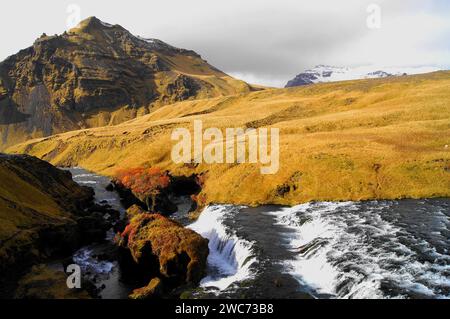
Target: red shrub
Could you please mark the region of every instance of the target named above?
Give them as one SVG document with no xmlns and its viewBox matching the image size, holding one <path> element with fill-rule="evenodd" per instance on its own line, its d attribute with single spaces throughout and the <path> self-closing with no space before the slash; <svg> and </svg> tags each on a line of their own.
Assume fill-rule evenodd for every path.
<svg viewBox="0 0 450 319">
<path fill-rule="evenodd" d="M 165 188 L 169 186 L 170 178 L 167 172 L 162 172 L 161 169 L 154 167 L 150 168 L 139 168 L 121 169 L 117 171 L 116 176 L 116 180 L 125 187 L 132 190 L 134 193 L 149 196 L 158 194 L 160 190 Z"/>
</svg>

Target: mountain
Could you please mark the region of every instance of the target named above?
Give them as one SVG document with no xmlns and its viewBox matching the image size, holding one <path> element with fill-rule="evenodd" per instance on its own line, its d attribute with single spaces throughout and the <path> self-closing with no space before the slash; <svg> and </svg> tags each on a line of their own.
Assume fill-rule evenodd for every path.
<svg viewBox="0 0 450 319">
<path fill-rule="evenodd" d="M 372 66 L 366 66 L 350 68 L 348 67 L 340 67 L 323 65 L 319 65 L 311 69 L 299 74 L 292 80 L 287 83 L 286 88 L 306 85 L 319 83 L 332 82 L 361 79 L 382 78 L 397 76 L 401 76 L 426 73 L 437 71 L 440 69 L 432 67 L 406 68 L 385 68 L 379 69 Z"/>
<path fill-rule="evenodd" d="M 49 36 L 44 34 L 30 47 L 8 58 L 0 64 L 0 149 L 13 144 L 35 137 L 42 137 L 67 131 L 121 123 L 137 116 L 148 113 L 159 106 L 183 100 L 216 97 L 251 91 L 253 88 L 244 82 L 234 79 L 210 65 L 193 51 L 176 48 L 157 39 L 146 39 L 135 36 L 119 25 L 111 25 L 92 17 L 83 21 L 75 28 L 61 35 Z"/>
<path fill-rule="evenodd" d="M 59 166 L 80 166 L 98 173 L 114 176 L 119 168 L 156 167 L 163 171 L 168 170 L 175 176 L 202 176 L 202 192 L 196 197 L 207 203 L 230 203 L 250 205 L 267 204 L 293 205 L 313 201 L 328 201 L 380 199 L 450 197 L 450 156 L 449 149 L 450 123 L 450 71 L 442 71 L 429 74 L 339 82 L 288 89 L 276 89 L 213 99 L 181 102 L 163 107 L 152 113 L 118 125 L 71 132 L 34 140 L 9 148 L 7 152 L 31 154 Z M 173 129 L 184 127 L 192 130 L 192 121 L 202 119 L 204 128 L 213 127 L 224 130 L 229 127 L 254 128 L 268 127 L 280 129 L 280 146 L 279 171 L 272 175 L 261 175 L 260 164 L 239 163 L 233 164 L 175 164 L 171 157 L 172 147 L 177 143 L 171 140 Z"/>
</svg>

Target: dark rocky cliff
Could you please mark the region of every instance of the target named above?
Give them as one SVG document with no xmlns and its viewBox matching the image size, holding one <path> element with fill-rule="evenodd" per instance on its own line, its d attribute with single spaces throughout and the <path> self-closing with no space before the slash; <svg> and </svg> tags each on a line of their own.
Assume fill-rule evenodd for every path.
<svg viewBox="0 0 450 319">
<path fill-rule="evenodd" d="M 105 238 L 106 232 L 111 226 L 106 223 L 102 215 L 93 212 L 103 208 L 93 203 L 94 193 L 91 188 L 80 186 L 72 180 L 71 172 L 60 170 L 48 163 L 27 155 L 0 155 L 0 297 L 10 297 L 9 293 L 13 290 L 17 280 L 30 266 L 54 257 L 66 257 L 79 247 L 94 241 L 99 241 Z"/>
</svg>

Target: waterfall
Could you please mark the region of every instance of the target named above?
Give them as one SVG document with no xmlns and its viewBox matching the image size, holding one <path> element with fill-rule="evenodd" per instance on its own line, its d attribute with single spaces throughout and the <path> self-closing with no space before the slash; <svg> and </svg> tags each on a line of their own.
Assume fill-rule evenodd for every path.
<svg viewBox="0 0 450 319">
<path fill-rule="evenodd" d="M 332 249 L 330 242 L 335 238 L 337 230 L 324 215 L 328 212 L 333 211 L 340 207 L 348 205 L 348 203 L 323 203 L 323 207 L 319 208 L 314 203 L 308 203 L 289 208 L 284 208 L 273 214 L 277 219 L 277 224 L 290 228 L 293 232 L 289 234 L 289 249 L 298 253 L 298 257 L 294 260 L 289 260 L 284 262 L 285 268 L 289 274 L 298 279 L 301 284 L 310 287 L 313 293 L 329 295 L 334 295 L 339 272 L 328 259 L 328 256 Z"/>
<path fill-rule="evenodd" d="M 202 280 L 201 286 L 206 287 L 214 287 L 220 290 L 224 290 L 233 284 L 253 276 L 252 267 L 257 261 L 252 252 L 252 243 L 238 237 L 234 231 L 225 225 L 225 221 L 232 222 L 232 217 L 239 212 L 240 207 L 228 205 L 207 207 L 196 222 L 188 227 L 209 240 L 209 247 L 210 253 L 208 257 L 208 276 Z"/>
</svg>

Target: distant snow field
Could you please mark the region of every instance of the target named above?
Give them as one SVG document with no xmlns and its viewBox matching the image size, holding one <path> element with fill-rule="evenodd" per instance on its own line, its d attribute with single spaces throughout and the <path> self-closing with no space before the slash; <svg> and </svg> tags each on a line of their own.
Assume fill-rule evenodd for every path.
<svg viewBox="0 0 450 319">
<path fill-rule="evenodd" d="M 388 77 L 393 76 L 399 76 L 416 74 L 420 74 L 438 71 L 440 68 L 428 66 L 414 67 L 383 67 L 371 66 L 349 67 L 340 67 L 324 65 L 319 65 L 296 76 L 293 80 L 289 81 L 286 87 L 292 87 L 318 83 L 342 81 L 351 80 Z"/>
</svg>

